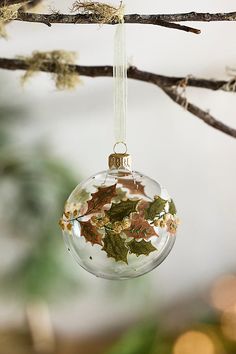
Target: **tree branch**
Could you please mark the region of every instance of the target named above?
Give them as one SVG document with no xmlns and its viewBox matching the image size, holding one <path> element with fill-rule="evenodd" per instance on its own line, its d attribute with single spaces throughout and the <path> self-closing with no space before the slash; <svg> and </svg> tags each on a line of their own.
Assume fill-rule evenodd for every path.
<svg viewBox="0 0 236 354">
<path fill-rule="evenodd" d="M 236 12 L 224 13 L 203 13 L 189 12 L 191 13 L 175 14 L 152 14 L 148 15 L 132 14 L 128 14 L 124 16 L 125 23 L 130 24 L 146 24 L 157 25 L 161 22 L 158 21 L 169 22 L 182 22 L 186 21 L 193 22 L 191 21 L 197 22 L 236 21 Z M 80 14 L 62 14 L 58 13 L 48 14 L 21 13 L 16 20 L 22 21 L 33 22 L 42 22 L 41 19 L 47 19 L 51 23 L 79 24 L 93 24 L 100 23 L 99 20 L 94 18 L 94 15 Z M 106 24 L 116 24 L 118 21 L 111 21 Z"/>
<path fill-rule="evenodd" d="M 185 87 L 189 86 L 214 90 L 224 90 L 228 87 L 227 91 L 236 92 L 236 84 L 231 81 L 198 79 L 199 78 L 169 77 L 139 70 L 135 67 L 131 66 L 127 71 L 128 78 L 154 84 L 164 91 L 174 102 L 186 108 L 190 112 L 212 127 L 223 132 L 228 135 L 236 138 L 236 130 L 219 121 L 209 114 L 193 104 L 187 102 L 187 99 L 178 94 L 177 89 L 179 87 Z M 113 77 L 113 70 L 112 66 L 88 66 L 70 65 L 69 67 L 80 76 L 97 77 Z M 10 70 L 25 70 L 29 69 L 29 65 L 24 59 L 14 59 L 0 58 L 0 68 Z M 50 62 L 45 62 L 40 69 L 40 71 L 54 73 L 58 72 L 56 66 Z"/>
<path fill-rule="evenodd" d="M 166 14 L 148 15 L 146 16 L 153 18 L 153 21 L 155 18 L 160 19 L 172 22 L 172 21 L 177 22 L 183 22 L 187 21 L 192 22 L 207 22 L 228 21 L 236 21 L 236 12 L 220 13 L 208 13 L 188 12 L 190 13 L 170 14 Z M 142 15 L 143 17 L 147 15 Z M 133 16 L 135 15 L 130 15 Z"/>
<path fill-rule="evenodd" d="M 183 107 L 188 111 L 194 115 L 196 116 L 207 124 L 216 129 L 221 131 L 230 136 L 236 138 L 236 129 L 232 128 L 213 117 L 209 112 L 205 111 L 193 104 L 187 101 L 185 97 L 180 96 L 173 88 L 169 88 L 161 87 L 162 90 L 176 103 Z"/>
<path fill-rule="evenodd" d="M 158 25 L 158 21 L 171 22 L 204 22 L 227 21 L 236 21 L 236 12 L 218 13 L 200 13 L 192 11 L 193 12 L 174 14 L 149 14 L 145 15 L 139 14 L 128 14 L 124 16 L 125 23 L 146 24 Z M 95 20 L 93 15 L 76 14 L 76 15 L 63 14 L 27 14 L 30 16 L 23 18 L 16 19 L 20 21 L 35 22 L 45 22 L 40 20 L 40 16 L 47 18 L 49 23 L 77 23 L 86 24 L 99 23 Z M 0 0 L 0 7 L 13 4 L 34 2 L 34 0 Z M 114 21 L 108 24 L 113 24 L 118 23 Z M 55 18 L 55 15 L 57 15 L 58 19 Z M 29 15 L 31 15 L 36 15 L 32 17 Z"/>
<path fill-rule="evenodd" d="M 222 13 L 205 13 L 189 12 L 191 13 L 173 14 L 152 14 L 148 15 L 132 14 L 125 15 L 124 18 L 125 23 L 130 24 L 147 24 L 161 26 L 198 34 L 202 32 L 198 29 L 181 25 L 174 22 L 182 22 L 186 21 L 195 22 L 228 21 L 236 21 L 236 12 Z M 95 18 L 93 14 L 62 14 L 58 13 L 48 14 L 40 14 L 23 12 L 19 12 L 16 20 L 20 21 L 38 23 L 42 23 L 46 24 L 50 26 L 55 23 L 60 24 L 60 23 L 67 24 L 97 24 L 101 23 L 99 18 Z M 118 22 L 114 20 L 106 23 L 112 25 L 116 24 Z M 9 2 L 16 3 L 19 1 L 17 0 L 8 0 Z"/>
<path fill-rule="evenodd" d="M 233 85 L 234 80 L 227 81 L 223 80 L 215 80 L 205 79 L 190 77 L 186 79 L 185 77 L 174 77 L 166 76 L 140 70 L 133 66 L 130 66 L 128 70 L 127 74 L 129 78 L 150 83 L 161 86 L 181 86 L 183 82 L 186 87 L 188 86 L 192 87 L 209 89 L 214 91 L 221 90 L 231 92 L 236 92 L 236 85 Z M 81 76 L 98 77 L 113 77 L 113 66 L 89 66 L 71 65 L 72 70 L 76 72 Z M 14 59 L 0 58 L 0 68 L 4 69 L 13 70 L 26 70 L 30 67 L 24 60 L 20 59 Z M 41 71 L 48 72 L 55 72 L 55 69 L 51 63 L 45 63 Z"/>
<path fill-rule="evenodd" d="M 58 13 L 48 14 L 40 14 L 25 12 L 19 12 L 17 18 L 14 20 L 18 21 L 47 24 L 49 27 L 53 24 L 101 24 L 101 20 L 99 18 L 95 18 L 93 14 L 62 14 Z M 179 30 L 187 32 L 191 32 L 196 34 L 200 34 L 202 32 L 198 29 L 166 21 L 162 19 L 139 15 L 125 15 L 124 18 L 126 23 L 133 24 L 148 24 L 160 26 Z M 118 23 L 118 21 L 113 21 L 115 20 L 104 23 L 105 24 L 114 25 Z"/>
</svg>

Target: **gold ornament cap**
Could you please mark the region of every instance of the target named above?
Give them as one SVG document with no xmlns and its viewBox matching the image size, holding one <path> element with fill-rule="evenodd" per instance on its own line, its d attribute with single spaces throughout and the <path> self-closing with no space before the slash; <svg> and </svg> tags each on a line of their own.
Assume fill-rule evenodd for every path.
<svg viewBox="0 0 236 354">
<path fill-rule="evenodd" d="M 125 153 L 114 153 L 109 156 L 108 164 L 110 169 L 120 169 L 131 170 L 131 157 L 129 154 Z"/>
</svg>

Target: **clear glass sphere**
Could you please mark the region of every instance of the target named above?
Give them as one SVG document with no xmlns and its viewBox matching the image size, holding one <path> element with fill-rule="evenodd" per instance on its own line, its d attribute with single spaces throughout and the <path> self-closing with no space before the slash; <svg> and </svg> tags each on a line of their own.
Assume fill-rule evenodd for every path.
<svg viewBox="0 0 236 354">
<path fill-rule="evenodd" d="M 60 225 L 63 231 L 64 238 L 68 249 L 80 265 L 89 272 L 99 277 L 110 279 L 124 279 L 136 277 L 146 273 L 158 266 L 168 255 L 174 244 L 178 221 L 174 203 L 164 188 L 157 182 L 139 172 L 115 169 L 100 172 L 81 183 L 73 191 L 66 202 L 64 213 L 60 221 Z"/>
</svg>

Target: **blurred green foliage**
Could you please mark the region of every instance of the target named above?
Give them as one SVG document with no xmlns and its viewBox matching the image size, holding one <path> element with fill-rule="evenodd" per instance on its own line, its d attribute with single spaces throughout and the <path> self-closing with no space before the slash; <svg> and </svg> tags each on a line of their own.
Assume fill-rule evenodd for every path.
<svg viewBox="0 0 236 354">
<path fill-rule="evenodd" d="M 73 261 L 61 256 L 65 254 L 65 249 L 58 223 L 66 199 L 78 182 L 69 168 L 50 153 L 43 143 L 32 145 L 22 143 L 18 141 L 17 130 L 27 123 L 29 113 L 27 108 L 16 102 L 10 104 L 8 96 L 2 97 L 0 93 L 0 217 L 1 237 L 11 241 L 17 241 L 20 253 L 16 252 L 16 259 L 5 273 L 0 275 L 0 284 L 5 293 L 17 294 L 18 298 L 27 301 L 39 298 L 53 301 L 66 291 L 71 295 L 74 288 L 78 286 L 79 272 L 85 272 L 74 264 L 76 270 L 76 274 L 69 268 Z M 143 286 L 144 282 L 149 283 L 149 279 L 147 275 L 146 277 L 127 282 L 106 282 L 106 289 L 113 296 L 121 294 L 128 297 L 133 288 L 137 288 L 143 296 L 148 296 L 147 287 Z"/>
<path fill-rule="evenodd" d="M 105 353 L 107 354 L 173 354 L 173 350 L 176 340 L 184 333 L 191 331 L 195 331 L 198 333 L 206 334 L 211 341 L 215 349 L 214 354 L 233 354 L 236 350 L 236 345 L 235 341 L 232 341 L 225 337 L 221 330 L 221 323 L 215 318 L 214 324 L 208 325 L 200 321 L 196 321 L 194 324 L 190 325 L 181 333 L 177 331 L 170 331 L 166 329 L 166 331 L 158 325 L 151 320 L 148 322 L 140 324 L 126 331 L 126 332 L 116 344 L 112 346 L 112 348 Z M 184 352 L 190 354 L 196 353 L 196 349 L 193 345 L 193 343 L 189 343 Z M 210 353 L 207 347 L 205 352 Z"/>
<path fill-rule="evenodd" d="M 21 248 L 20 257 L 16 255 L 16 259 L 1 276 L 0 280 L 2 289 L 7 293 L 17 294 L 23 299 L 27 301 L 37 298 L 44 299 L 57 298 L 66 291 L 70 291 L 71 287 L 78 283 L 72 275 L 66 264 L 62 262 L 64 247 L 58 222 L 65 201 L 68 195 L 77 183 L 73 175 L 62 163 L 52 156 L 44 146 L 37 146 L 27 147 L 14 141 L 12 132 L 27 115 L 26 109 L 19 104 L 3 104 L 0 100 L 0 188 L 1 198 L 0 202 L 2 238 L 10 242 L 17 242 L 17 247 Z"/>
<path fill-rule="evenodd" d="M 165 341 L 157 327 L 151 320 L 150 322 L 144 323 L 129 330 L 122 338 L 107 354 L 159 354 L 157 353 L 165 354 L 170 353 L 170 344 Z"/>
</svg>

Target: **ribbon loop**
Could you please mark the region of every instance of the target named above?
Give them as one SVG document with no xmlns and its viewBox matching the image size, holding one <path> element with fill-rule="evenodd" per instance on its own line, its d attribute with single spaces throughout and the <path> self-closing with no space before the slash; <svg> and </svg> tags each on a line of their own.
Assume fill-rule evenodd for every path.
<svg viewBox="0 0 236 354">
<path fill-rule="evenodd" d="M 123 20 L 124 12 L 123 10 L 123 15 L 119 24 L 116 25 L 116 30 L 114 40 L 114 62 L 113 66 L 114 88 L 114 127 L 115 143 L 126 142 L 126 123 L 127 101 L 127 67 L 126 44 L 125 25 Z"/>
</svg>

